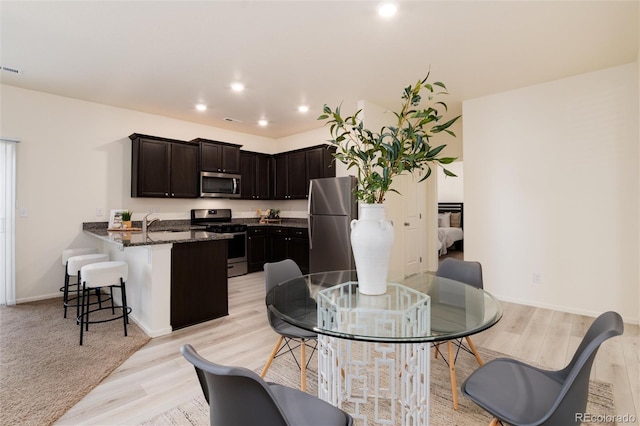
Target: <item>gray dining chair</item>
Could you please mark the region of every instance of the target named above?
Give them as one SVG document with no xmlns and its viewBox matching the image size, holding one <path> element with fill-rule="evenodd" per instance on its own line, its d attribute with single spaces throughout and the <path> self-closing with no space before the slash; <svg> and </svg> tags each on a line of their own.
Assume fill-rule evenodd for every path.
<svg viewBox="0 0 640 426">
<path fill-rule="evenodd" d="M 436 276 L 446 278 L 465 283 L 479 289 L 483 289 L 483 282 L 482 267 L 480 263 L 476 261 L 466 261 L 453 258 L 446 258 L 440 264 L 436 272 Z M 457 382 L 455 368 L 455 364 L 460 350 L 467 352 L 473 355 L 480 366 L 484 364 L 470 337 L 466 335 L 466 346 L 462 339 L 450 340 L 446 341 L 448 355 L 446 359 L 443 354 L 442 357 L 449 366 L 453 406 L 456 411 L 458 408 L 458 401 Z M 434 357 L 437 358 L 440 353 L 440 344 L 445 342 L 439 342 L 434 344 Z"/>
<path fill-rule="evenodd" d="M 582 424 L 580 413 L 585 413 L 588 396 L 589 376 L 594 359 L 601 344 L 608 339 L 622 334 L 624 329 L 622 318 L 618 313 L 610 311 L 602 314 L 591 325 L 568 365 L 563 369 L 555 371 L 538 368 L 513 359 L 501 358 L 490 361 L 470 375 L 462 385 L 462 393 L 495 417 L 489 425 L 498 425 L 504 422 L 516 426 L 561 426 Z"/>
<path fill-rule="evenodd" d="M 305 425 L 309 426 L 352 425 L 354 421 L 350 415 L 338 408 L 310 394 L 278 384 L 265 382 L 259 375 L 246 368 L 220 365 L 201 357 L 191 345 L 185 344 L 179 349 L 185 359 L 194 365 L 205 398 L 210 407 L 210 422 L 211 426 L 247 425 L 282 426 Z"/>
<path fill-rule="evenodd" d="M 267 308 L 268 321 L 271 327 L 279 336 L 277 341 L 260 375 L 263 379 L 264 378 L 274 359 L 279 356 L 288 353 L 292 355 L 301 372 L 301 390 L 306 391 L 306 369 L 312 357 L 317 345 L 310 345 L 308 341 L 317 339 L 317 333 L 311 332 L 292 325 L 279 318 Z M 297 278 L 302 277 L 302 272 L 296 263 L 290 259 L 286 259 L 278 262 L 265 263 L 264 267 L 266 291 L 266 294 L 275 286 L 286 281 Z M 309 296 L 308 288 L 305 282 L 301 280 L 299 289 L 300 293 L 297 296 L 301 303 L 316 303 Z M 300 360 L 297 359 L 293 351 L 299 347 L 300 349 Z M 312 348 L 312 352 L 308 359 L 306 357 L 306 347 Z"/>
</svg>

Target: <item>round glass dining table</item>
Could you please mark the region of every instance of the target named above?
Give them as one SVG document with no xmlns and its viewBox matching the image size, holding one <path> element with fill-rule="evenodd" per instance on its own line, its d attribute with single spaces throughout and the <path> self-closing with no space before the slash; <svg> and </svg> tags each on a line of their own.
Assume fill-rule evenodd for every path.
<svg viewBox="0 0 640 426">
<path fill-rule="evenodd" d="M 349 412 L 359 424 L 397 424 L 428 425 L 429 402 L 430 348 L 432 343 L 466 337 L 487 329 L 497 323 L 502 316 L 502 309 L 498 300 L 488 292 L 460 282 L 436 276 L 430 273 L 414 275 L 388 284 L 386 294 L 373 296 L 361 294 L 358 289 L 357 271 L 333 271 L 306 275 L 280 283 L 267 293 L 266 302 L 268 309 L 287 323 L 318 333 L 318 397 Z"/>
</svg>

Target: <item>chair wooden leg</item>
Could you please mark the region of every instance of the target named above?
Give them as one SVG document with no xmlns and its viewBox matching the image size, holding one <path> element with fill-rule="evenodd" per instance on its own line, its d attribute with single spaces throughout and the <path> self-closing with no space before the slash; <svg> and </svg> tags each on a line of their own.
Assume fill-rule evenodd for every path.
<svg viewBox="0 0 640 426">
<path fill-rule="evenodd" d="M 278 351 L 281 345 L 284 338 L 283 336 L 280 336 L 275 346 L 262 371 L 260 375 L 263 379 L 264 378 Z"/>
<path fill-rule="evenodd" d="M 306 358 L 305 339 L 301 339 L 301 359 L 300 363 L 301 367 L 301 390 L 306 393 Z"/>
<path fill-rule="evenodd" d="M 437 359 L 438 357 L 438 355 L 440 343 L 439 342 L 435 344 L 434 351 L 434 359 Z"/>
<path fill-rule="evenodd" d="M 447 341 L 448 354 L 449 362 L 450 376 L 452 391 L 452 398 L 454 410 L 458 410 L 457 385 L 456 375 L 455 370 L 455 355 L 452 341 Z"/>
<path fill-rule="evenodd" d="M 488 425 L 491 426 L 499 426 L 501 424 L 499 420 L 497 418 L 493 418 L 490 424 Z"/>
<path fill-rule="evenodd" d="M 466 339 L 467 343 L 469 347 L 473 353 L 479 365 L 482 366 L 483 364 L 483 362 L 475 347 L 475 346 L 469 336 L 467 336 Z"/>
</svg>

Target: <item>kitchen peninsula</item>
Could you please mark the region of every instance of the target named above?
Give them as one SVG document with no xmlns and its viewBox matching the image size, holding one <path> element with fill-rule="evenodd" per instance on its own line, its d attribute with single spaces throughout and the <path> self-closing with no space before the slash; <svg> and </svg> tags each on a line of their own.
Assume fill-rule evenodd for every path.
<svg viewBox="0 0 640 426">
<path fill-rule="evenodd" d="M 129 267 L 127 283 L 127 303 L 132 309 L 130 316 L 150 338 L 165 335 L 176 329 L 223 316 L 228 315 L 227 290 L 227 241 L 231 235 L 190 229 L 188 221 L 163 221 L 164 228 L 148 232 L 109 232 L 105 223 L 83 223 L 83 231 L 102 241 L 102 252 L 109 254 L 111 260 L 126 261 Z"/>
</svg>

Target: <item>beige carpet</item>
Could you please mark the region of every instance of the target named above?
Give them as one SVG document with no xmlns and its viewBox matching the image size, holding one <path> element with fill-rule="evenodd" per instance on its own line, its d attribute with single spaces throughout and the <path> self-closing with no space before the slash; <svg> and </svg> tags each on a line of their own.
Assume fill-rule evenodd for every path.
<svg viewBox="0 0 640 426">
<path fill-rule="evenodd" d="M 459 394 L 459 410 L 453 410 L 448 366 L 441 360 L 432 360 L 430 424 L 436 426 L 452 425 L 461 426 L 469 426 L 488 425 L 491 419 L 489 415 L 465 397 Z M 190 401 L 157 416 L 142 424 L 146 426 L 191 425 L 196 426 L 209 424 L 209 408 L 203 397 L 199 396 Z M 604 382 L 591 381 L 587 413 L 613 415 L 615 411 L 612 385 Z M 295 388 L 299 387 L 299 371 L 290 356 L 282 356 L 275 360 L 266 376 L 266 380 L 287 385 Z M 458 382 L 459 386 L 477 366 L 475 359 L 470 355 L 464 353 L 459 356 L 456 366 Z M 317 395 L 317 375 L 316 371 L 308 370 L 307 392 Z M 479 348 L 481 356 L 485 362 L 504 355 L 485 349 Z M 597 426 L 610 426 L 615 424 L 599 422 Z M 316 370 L 317 362 L 312 361 L 310 368 Z"/>
<path fill-rule="evenodd" d="M 150 339 L 131 320 L 128 329 L 128 337 L 124 337 L 122 320 L 91 325 L 82 346 L 79 345 L 79 326 L 75 324 L 74 312 L 69 312 L 67 319 L 63 318 L 62 298 L 57 298 L 0 308 L 0 423 L 10 425 L 44 425 L 51 424 L 60 417 L 133 353 Z"/>
</svg>

